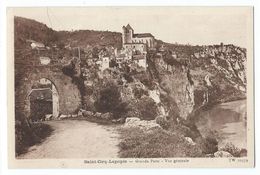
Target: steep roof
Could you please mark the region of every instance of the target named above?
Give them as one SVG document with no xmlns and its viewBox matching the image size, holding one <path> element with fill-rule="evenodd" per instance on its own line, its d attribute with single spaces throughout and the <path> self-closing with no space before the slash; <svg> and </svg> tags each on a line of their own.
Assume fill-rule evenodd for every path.
<svg viewBox="0 0 260 175">
<path fill-rule="evenodd" d="M 150 33 L 142 33 L 138 34 L 134 34 L 133 36 L 134 38 L 138 38 L 151 37 L 155 37 Z"/>
<path fill-rule="evenodd" d="M 128 24 L 126 27 L 128 30 L 133 30 L 133 28 Z"/>
</svg>

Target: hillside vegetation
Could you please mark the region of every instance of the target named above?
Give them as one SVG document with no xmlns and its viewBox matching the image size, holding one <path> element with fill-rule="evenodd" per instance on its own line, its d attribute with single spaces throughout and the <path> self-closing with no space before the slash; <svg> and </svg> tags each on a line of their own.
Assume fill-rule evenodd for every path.
<svg viewBox="0 0 260 175">
<path fill-rule="evenodd" d="M 82 109 L 92 113 L 107 113 L 112 120 L 123 121 L 127 118 L 135 117 L 148 121 L 157 119 L 165 131 L 152 131 L 156 134 L 142 132 L 139 136 L 134 130 L 127 136 L 126 131 L 121 131 L 124 140 L 120 146 L 123 150 L 128 148 L 128 152 L 122 152 L 122 157 L 147 157 L 151 156 L 160 157 L 166 157 L 171 149 L 177 149 L 169 155 L 178 156 L 201 157 L 215 152 L 217 147 L 217 141 L 214 135 L 207 138 L 202 138 L 193 121 L 199 111 L 218 103 L 246 98 L 246 49 L 231 45 L 192 46 L 190 45 L 172 44 L 157 40 L 157 48 L 148 52 L 147 60 L 148 66 L 146 71 L 135 65 L 124 64 L 120 68 L 115 64 L 111 63 L 110 67 L 102 73 L 96 65 L 90 63 L 97 61 L 100 55 L 115 58 L 115 49 L 120 49 L 122 44 L 121 34 L 117 32 L 84 30 L 74 31 L 55 31 L 36 21 L 15 16 L 15 61 L 21 63 L 29 63 L 33 65 L 37 57 L 42 54 L 51 58 L 52 63 L 59 64 L 60 68 L 55 68 L 72 78 L 72 83 L 76 84 L 81 94 Z M 32 50 L 27 40 L 32 40 L 43 43 L 50 48 L 43 51 Z M 16 69 L 16 86 L 21 80 L 20 76 L 26 74 L 26 67 L 19 65 Z M 184 137 L 188 137 L 198 144 L 197 147 L 184 142 Z M 158 141 L 157 148 L 145 146 Z M 146 148 L 148 152 L 135 153 Z M 160 145 L 161 141 L 169 141 Z M 24 133 L 30 130 L 20 130 Z M 17 115 L 16 120 L 21 120 Z M 171 140 L 175 145 L 170 145 Z M 141 143 L 144 139 L 147 143 Z M 162 151 L 162 147 L 167 148 Z M 19 135 L 27 135 L 23 133 Z"/>
</svg>

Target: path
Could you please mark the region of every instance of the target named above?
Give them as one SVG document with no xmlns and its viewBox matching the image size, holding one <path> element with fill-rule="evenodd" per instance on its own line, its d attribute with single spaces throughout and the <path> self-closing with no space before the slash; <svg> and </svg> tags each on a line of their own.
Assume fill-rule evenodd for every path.
<svg viewBox="0 0 260 175">
<path fill-rule="evenodd" d="M 45 122 L 54 128 L 54 130 L 51 136 L 47 138 L 43 143 L 30 147 L 27 153 L 18 157 L 24 159 L 38 159 L 61 158 L 116 158 L 119 150 L 117 146 L 119 142 L 118 135 L 114 128 L 115 127 L 100 125 L 82 120 L 65 120 L 61 121 L 51 121 Z"/>
</svg>

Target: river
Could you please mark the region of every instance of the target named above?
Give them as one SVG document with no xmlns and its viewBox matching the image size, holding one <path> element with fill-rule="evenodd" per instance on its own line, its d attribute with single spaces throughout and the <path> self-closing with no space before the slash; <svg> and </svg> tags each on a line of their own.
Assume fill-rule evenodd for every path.
<svg viewBox="0 0 260 175">
<path fill-rule="evenodd" d="M 219 147 L 223 147 L 226 143 L 230 142 L 234 145 L 239 148 L 247 148 L 247 133 L 246 131 L 247 129 L 246 100 L 238 100 L 240 101 L 236 101 L 219 104 L 213 107 L 208 110 L 204 111 L 200 114 L 199 119 L 196 123 L 197 126 L 203 136 L 207 134 L 211 131 L 212 131 L 219 136 L 218 137 Z"/>
</svg>

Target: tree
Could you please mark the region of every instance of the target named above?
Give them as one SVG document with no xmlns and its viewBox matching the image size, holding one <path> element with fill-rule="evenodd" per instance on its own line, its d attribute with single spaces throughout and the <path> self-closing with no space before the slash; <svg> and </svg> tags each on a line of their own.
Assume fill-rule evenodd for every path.
<svg viewBox="0 0 260 175">
<path fill-rule="evenodd" d="M 103 112 L 103 113 L 107 112 L 111 112 L 114 114 L 118 114 L 121 109 L 123 109 L 124 105 L 122 103 L 120 91 L 117 84 L 111 81 L 104 84 L 99 93 L 99 95 L 98 99 L 95 104 L 96 107 L 99 112 Z M 120 112 L 124 112 L 123 110 Z"/>
<path fill-rule="evenodd" d="M 172 55 L 172 51 L 168 50 L 163 54 L 164 61 L 168 64 L 172 66 L 174 65 L 178 67 L 182 66 L 181 65 L 181 63 L 175 59 L 174 58 Z"/>
<path fill-rule="evenodd" d="M 57 45 L 59 49 L 64 49 L 65 45 L 63 42 L 59 42 Z"/>
<path fill-rule="evenodd" d="M 132 101 L 128 107 L 127 115 L 125 116 L 130 117 L 135 117 L 139 118 L 143 120 L 151 120 L 155 119 L 158 113 L 157 106 L 155 102 L 151 98 L 147 96 L 143 96 L 143 97 L 136 101 Z"/>
</svg>

